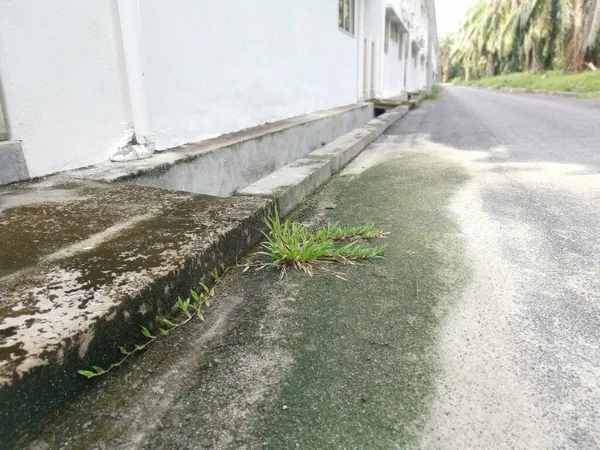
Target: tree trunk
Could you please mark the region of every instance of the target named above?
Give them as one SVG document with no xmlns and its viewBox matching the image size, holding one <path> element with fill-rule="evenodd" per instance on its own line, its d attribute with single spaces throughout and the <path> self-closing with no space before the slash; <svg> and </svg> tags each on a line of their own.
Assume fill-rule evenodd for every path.
<svg viewBox="0 0 600 450">
<path fill-rule="evenodd" d="M 565 48 L 565 53 L 564 72 L 567 73 L 579 72 L 583 70 L 585 51 L 582 37 L 576 30 L 572 30 L 569 34 Z"/>
<path fill-rule="evenodd" d="M 584 70 L 585 45 L 583 32 L 584 18 L 583 4 L 582 0 L 576 0 L 574 9 L 573 18 L 570 29 L 567 35 L 565 46 L 564 65 L 564 73 L 577 72 Z"/>
<path fill-rule="evenodd" d="M 543 56 L 544 40 L 537 41 L 533 39 L 532 46 L 532 63 L 531 72 L 535 74 L 539 74 L 543 73 L 544 69 L 544 60 Z"/>
<path fill-rule="evenodd" d="M 486 69 L 488 78 L 489 77 L 491 77 L 495 76 L 495 53 L 491 51 L 488 55 L 487 60 L 487 65 Z"/>
<path fill-rule="evenodd" d="M 448 62 L 444 62 L 442 69 L 443 74 L 442 77 L 442 81 L 443 83 L 447 83 L 449 80 L 450 67 L 450 63 Z"/>
<path fill-rule="evenodd" d="M 548 51 L 545 58 L 544 65 L 546 70 L 552 69 L 554 65 L 554 61 L 556 53 L 556 39 L 560 31 L 560 23 L 558 19 L 559 5 L 559 0 L 551 0 L 551 6 L 550 15 L 551 27 L 548 45 Z"/>
</svg>

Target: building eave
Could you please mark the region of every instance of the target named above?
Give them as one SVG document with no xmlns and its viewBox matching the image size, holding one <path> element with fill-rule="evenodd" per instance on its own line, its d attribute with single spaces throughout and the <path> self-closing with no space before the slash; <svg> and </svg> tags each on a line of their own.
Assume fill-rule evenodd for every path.
<svg viewBox="0 0 600 450">
<path fill-rule="evenodd" d="M 387 3 L 385 8 L 386 12 L 386 18 L 389 18 L 391 22 L 399 25 L 403 28 L 405 32 L 409 32 L 409 24 L 408 15 L 407 10 L 397 11 L 393 4 Z"/>
</svg>

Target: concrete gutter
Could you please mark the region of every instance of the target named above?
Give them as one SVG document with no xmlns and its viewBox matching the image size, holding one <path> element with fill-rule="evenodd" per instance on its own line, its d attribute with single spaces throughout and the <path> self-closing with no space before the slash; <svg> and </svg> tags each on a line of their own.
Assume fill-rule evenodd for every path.
<svg viewBox="0 0 600 450">
<path fill-rule="evenodd" d="M 358 103 L 266 124 L 175 148 L 155 154 L 146 159 L 124 162 L 107 162 L 79 170 L 69 172 L 69 178 L 124 183 L 217 196 L 228 196 L 298 158 L 304 157 L 313 150 L 362 125 L 373 117 L 373 103 Z"/>
<path fill-rule="evenodd" d="M 338 172 L 364 149 L 381 135 L 387 128 L 406 115 L 412 107 L 403 105 L 397 107 L 349 133 L 310 153 L 306 158 L 300 159 L 280 169 L 239 191 L 239 195 L 256 197 L 271 198 L 276 199 L 281 215 L 287 215 L 300 204 L 305 197 L 320 187 L 334 174 Z"/>
<path fill-rule="evenodd" d="M 171 316 L 177 296 L 185 296 L 221 264 L 230 264 L 250 250 L 258 241 L 264 228 L 263 220 L 272 208 L 272 197 L 278 200 L 282 214 L 288 214 L 392 125 L 408 113 L 409 105 L 402 105 L 263 178 L 229 199 L 125 184 L 76 179 L 67 173 L 30 182 L 18 183 L 0 188 L 0 294 L 0 448 L 10 448 L 25 435 L 35 436 L 44 425 L 44 418 L 62 409 L 85 389 L 96 384 L 76 374 L 76 370 L 96 365 L 105 367 L 119 358 L 118 347 L 140 343 L 139 327 L 156 328 L 156 318 Z"/>
</svg>

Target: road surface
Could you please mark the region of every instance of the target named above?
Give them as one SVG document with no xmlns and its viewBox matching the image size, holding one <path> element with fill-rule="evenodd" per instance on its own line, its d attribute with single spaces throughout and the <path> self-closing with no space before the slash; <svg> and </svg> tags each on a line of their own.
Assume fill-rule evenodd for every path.
<svg viewBox="0 0 600 450">
<path fill-rule="evenodd" d="M 493 449 L 600 448 L 600 106 L 599 102 L 446 86 L 439 100 L 423 104 L 381 137 L 301 209 L 298 218 L 312 225 L 338 220 L 345 224 L 373 222 L 389 232 L 385 259 L 358 266 L 330 267 L 344 272 L 346 281 L 323 272 L 314 278 L 292 272 L 282 280 L 271 270 L 226 275 L 204 324 L 195 323 L 159 343 L 120 372 L 100 383 L 52 424 L 35 444 L 40 448 L 120 448 Z"/>
</svg>

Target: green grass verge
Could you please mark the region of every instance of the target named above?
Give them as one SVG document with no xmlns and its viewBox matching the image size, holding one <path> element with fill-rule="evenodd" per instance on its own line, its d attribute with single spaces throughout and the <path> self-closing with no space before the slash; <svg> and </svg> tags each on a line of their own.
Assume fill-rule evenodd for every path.
<svg viewBox="0 0 600 450">
<path fill-rule="evenodd" d="M 548 91 L 580 93 L 582 97 L 600 97 L 600 71 L 592 72 L 592 71 L 575 74 L 570 74 L 566 75 L 558 71 L 553 71 L 540 75 L 525 73 L 516 73 L 466 82 L 458 80 L 457 84 L 485 87 L 498 88 L 505 87 L 530 89 Z"/>
<path fill-rule="evenodd" d="M 432 86 L 431 91 L 425 94 L 423 99 L 426 100 L 437 100 L 439 97 L 441 91 L 441 87 L 436 84 Z"/>
</svg>

